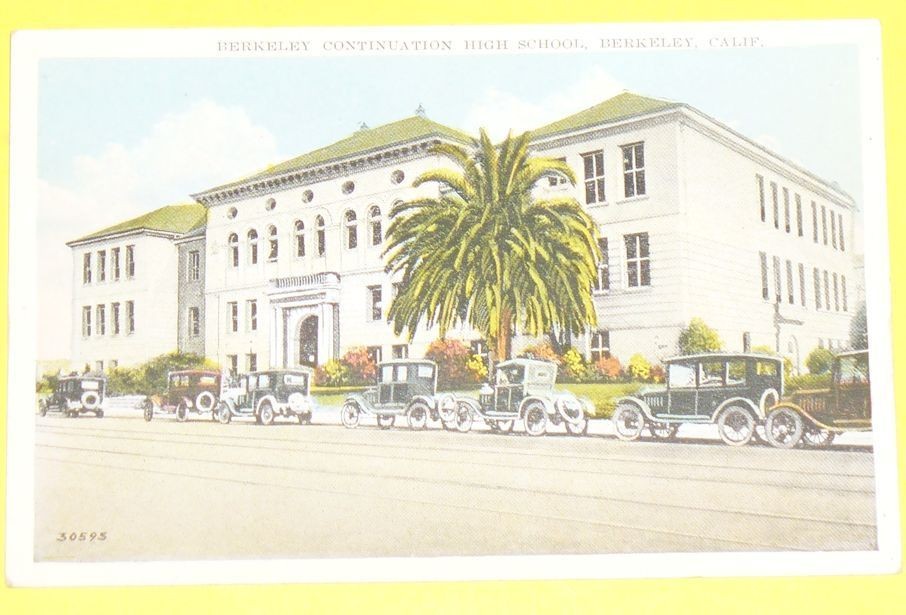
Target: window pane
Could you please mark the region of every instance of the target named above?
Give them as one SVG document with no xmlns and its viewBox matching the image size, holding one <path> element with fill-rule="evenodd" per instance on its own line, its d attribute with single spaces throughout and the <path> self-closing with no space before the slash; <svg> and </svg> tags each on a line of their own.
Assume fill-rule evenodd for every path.
<svg viewBox="0 0 906 615">
<path fill-rule="evenodd" d="M 643 233 L 638 236 L 640 245 L 640 257 L 649 257 L 649 241 L 647 233 Z"/>
<path fill-rule="evenodd" d="M 594 177 L 594 169 L 592 156 L 587 155 L 583 157 L 584 172 L 586 180 Z"/>
<path fill-rule="evenodd" d="M 637 258 L 637 252 L 636 235 L 626 235 L 625 238 L 625 242 L 627 253 L 627 258 Z"/>
<path fill-rule="evenodd" d="M 668 383 L 671 388 L 689 388 L 695 386 L 695 371 L 691 365 L 673 363 L 668 366 Z"/>
<path fill-rule="evenodd" d="M 636 172 L 636 195 L 642 195 L 646 194 L 645 171 L 641 170 Z"/>
<path fill-rule="evenodd" d="M 628 280 L 628 284 L 630 287 L 634 287 L 638 286 L 638 266 L 637 262 L 629 262 L 627 265 Z"/>
<path fill-rule="evenodd" d="M 650 261 L 645 260 L 640 263 L 641 269 L 641 286 L 651 286 L 650 275 Z"/>
</svg>

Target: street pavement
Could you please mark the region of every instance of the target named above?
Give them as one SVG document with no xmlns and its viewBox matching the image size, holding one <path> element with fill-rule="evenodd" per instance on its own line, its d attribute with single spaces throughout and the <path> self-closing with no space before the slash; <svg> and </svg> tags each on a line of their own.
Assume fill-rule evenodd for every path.
<svg viewBox="0 0 906 615">
<path fill-rule="evenodd" d="M 586 438 L 555 432 L 541 438 L 491 433 L 479 420 L 468 435 L 435 428 L 413 433 L 403 423 L 384 431 L 367 419 L 355 430 L 340 427 L 336 407 L 316 414 L 312 426 L 287 421 L 266 427 L 240 420 L 225 426 L 194 414 L 186 424 L 162 416 L 144 423 L 139 411 L 123 403 L 102 418 L 36 417 L 36 558 L 40 561 L 96 561 L 185 559 L 544 554 L 714 551 L 859 550 L 876 548 L 873 460 L 869 433 L 846 436 L 828 450 L 779 450 L 758 444 L 736 449 L 720 443 L 712 426 L 683 427 L 676 442 L 642 441 L 626 443 L 614 438 L 608 421 L 593 421 Z M 105 540 L 69 540 L 80 532 L 105 532 Z"/>
</svg>

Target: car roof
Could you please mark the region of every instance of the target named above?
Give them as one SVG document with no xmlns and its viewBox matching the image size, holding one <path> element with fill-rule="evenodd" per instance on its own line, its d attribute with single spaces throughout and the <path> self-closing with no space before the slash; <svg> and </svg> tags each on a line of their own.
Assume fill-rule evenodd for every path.
<svg viewBox="0 0 906 615">
<path fill-rule="evenodd" d="M 383 361 L 378 364 L 378 367 L 392 365 L 429 365 L 436 368 L 436 364 L 434 361 L 426 359 L 392 359 L 394 360 Z"/>
<path fill-rule="evenodd" d="M 60 382 L 68 380 L 101 380 L 106 381 L 106 376 L 100 375 L 79 375 L 75 376 L 65 376 L 58 378 L 59 383 Z"/>
<path fill-rule="evenodd" d="M 530 366 L 528 365 L 541 366 L 551 366 L 556 367 L 556 363 L 538 359 L 532 359 L 520 357 L 501 362 L 497 364 L 497 368 L 513 365 L 523 365 Z"/>
<path fill-rule="evenodd" d="M 775 361 L 782 362 L 784 357 L 757 353 L 712 352 L 714 353 L 700 353 L 688 355 L 682 355 L 666 358 L 663 363 L 678 362 L 688 360 L 727 359 L 751 359 Z"/>
<path fill-rule="evenodd" d="M 241 374 L 240 377 L 242 376 L 266 374 L 284 374 L 303 373 L 311 375 L 315 372 L 311 367 L 301 366 L 296 368 L 277 368 L 266 370 L 258 370 Z"/>
<path fill-rule="evenodd" d="M 839 353 L 835 356 L 840 357 L 851 356 L 864 354 L 867 355 L 869 351 L 866 348 L 861 350 L 852 350 Z"/>
<path fill-rule="evenodd" d="M 213 375 L 217 376 L 221 375 L 219 371 L 215 370 L 199 370 L 177 370 L 169 372 L 169 375 Z"/>
</svg>

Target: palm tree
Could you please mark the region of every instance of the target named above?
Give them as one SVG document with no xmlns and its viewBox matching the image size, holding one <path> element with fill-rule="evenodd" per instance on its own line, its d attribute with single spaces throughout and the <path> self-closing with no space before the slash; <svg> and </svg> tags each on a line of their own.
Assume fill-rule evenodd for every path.
<svg viewBox="0 0 906 615">
<path fill-rule="evenodd" d="M 419 175 L 413 186 L 436 181 L 440 186 L 439 196 L 419 198 L 393 207 L 384 255 L 390 271 L 401 272 L 404 282 L 388 311 L 397 336 L 407 330 L 410 339 L 419 325 L 438 326 L 441 337 L 458 321 L 465 321 L 489 340 L 499 361 L 510 357 L 514 327 L 529 335 L 540 335 L 554 328 L 578 334 L 597 321 L 590 291 L 599 257 L 596 226 L 574 198 L 535 199 L 531 191 L 540 180 L 559 174 L 576 183 L 571 169 L 562 161 L 528 155 L 529 132 L 517 137 L 510 135 L 496 147 L 483 129 L 471 148 L 439 143 L 433 152 L 451 159 L 459 169 L 438 168 Z"/>
</svg>

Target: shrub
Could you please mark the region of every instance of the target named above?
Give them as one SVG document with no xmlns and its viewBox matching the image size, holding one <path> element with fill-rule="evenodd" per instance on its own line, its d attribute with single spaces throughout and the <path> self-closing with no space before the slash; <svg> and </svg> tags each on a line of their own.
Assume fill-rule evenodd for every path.
<svg viewBox="0 0 906 615">
<path fill-rule="evenodd" d="M 656 383 L 664 383 L 666 378 L 666 373 L 664 367 L 661 365 L 652 365 L 650 372 L 650 378 L 651 382 Z"/>
<path fill-rule="evenodd" d="M 333 359 L 316 368 L 314 378 L 314 384 L 318 386 L 329 387 L 335 387 L 344 386 L 349 383 L 349 370 L 344 364 L 337 360 Z"/>
<path fill-rule="evenodd" d="M 477 354 L 473 354 L 466 360 L 466 368 L 473 380 L 477 383 L 484 382 L 488 376 L 488 368 L 483 357 Z"/>
<path fill-rule="evenodd" d="M 562 375 L 564 380 L 576 382 L 584 380 L 589 376 L 589 370 L 585 360 L 579 351 L 571 347 L 566 350 L 562 357 Z"/>
<path fill-rule="evenodd" d="M 167 391 L 167 374 L 172 371 L 191 369 L 217 369 L 217 364 L 207 360 L 203 356 L 192 353 L 184 353 L 176 351 L 157 356 L 131 370 L 135 374 L 129 374 L 124 370 L 123 385 L 135 385 L 130 393 L 152 394 Z"/>
<path fill-rule="evenodd" d="M 805 362 L 810 374 L 822 374 L 830 372 L 833 364 L 834 355 L 830 350 L 818 347 L 811 351 L 807 357 Z"/>
<path fill-rule="evenodd" d="M 819 389 L 829 388 L 831 384 L 831 373 L 824 373 L 822 374 L 804 374 L 797 376 L 793 376 L 785 380 L 785 393 L 790 394 L 800 390 Z"/>
<path fill-rule="evenodd" d="M 520 353 L 519 357 L 528 357 L 540 360 L 550 361 L 556 363 L 559 368 L 563 363 L 563 359 L 554 349 L 550 343 L 545 341 L 540 343 L 528 346 Z"/>
<path fill-rule="evenodd" d="M 347 371 L 348 377 L 348 384 L 357 385 L 372 384 L 377 372 L 377 367 L 370 353 L 363 347 L 356 347 L 347 351 L 342 358 L 341 362 Z"/>
<path fill-rule="evenodd" d="M 794 373 L 794 366 L 791 359 L 788 357 L 783 357 L 783 362 L 784 376 L 785 380 L 793 377 Z M 773 356 L 781 356 L 769 346 L 765 345 L 756 345 L 750 350 L 754 353 L 763 354 Z"/>
<path fill-rule="evenodd" d="M 651 364 L 642 354 L 635 354 L 630 359 L 628 363 L 627 370 L 630 375 L 633 379 L 644 381 L 649 380 L 651 372 Z"/>
<path fill-rule="evenodd" d="M 716 331 L 712 329 L 700 318 L 692 318 L 688 326 L 681 331 L 678 340 L 678 347 L 679 353 L 684 355 L 708 352 L 713 352 L 721 350 L 722 342 Z"/>
<path fill-rule="evenodd" d="M 459 340 L 445 339 L 437 339 L 430 344 L 425 353 L 425 357 L 435 362 L 438 369 L 438 388 L 446 390 L 474 383 L 475 379 L 474 373 L 467 368 L 467 363 L 472 356 L 469 347 Z"/>
<path fill-rule="evenodd" d="M 150 388 L 145 385 L 140 368 L 117 367 L 109 371 L 107 375 L 108 394 L 113 395 L 125 395 L 142 393 L 147 394 L 150 392 Z"/>
<path fill-rule="evenodd" d="M 55 373 L 47 373 L 42 376 L 41 379 L 36 382 L 36 393 L 43 395 L 48 395 L 54 391 L 59 378 Z"/>
<path fill-rule="evenodd" d="M 614 382 L 620 379 L 623 372 L 623 368 L 619 360 L 615 357 L 601 357 L 594 365 L 594 371 L 600 378 L 606 382 Z"/>
</svg>

